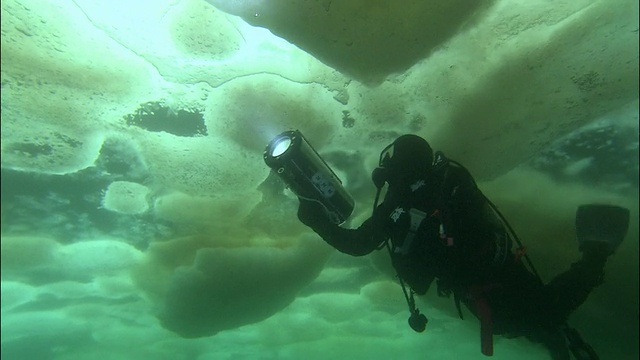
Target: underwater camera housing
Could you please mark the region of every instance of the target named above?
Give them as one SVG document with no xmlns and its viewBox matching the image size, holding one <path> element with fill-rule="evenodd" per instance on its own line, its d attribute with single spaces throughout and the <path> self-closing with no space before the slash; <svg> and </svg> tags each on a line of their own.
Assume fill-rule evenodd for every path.
<svg viewBox="0 0 640 360">
<path fill-rule="evenodd" d="M 354 208 L 354 200 L 344 188 L 341 181 L 328 165 L 315 150 L 299 130 L 284 131 L 274 138 L 267 146 L 264 153 L 264 161 L 285 183 L 297 196 L 303 199 L 314 201 L 322 205 L 332 223 L 341 224 L 350 216 Z"/>
</svg>

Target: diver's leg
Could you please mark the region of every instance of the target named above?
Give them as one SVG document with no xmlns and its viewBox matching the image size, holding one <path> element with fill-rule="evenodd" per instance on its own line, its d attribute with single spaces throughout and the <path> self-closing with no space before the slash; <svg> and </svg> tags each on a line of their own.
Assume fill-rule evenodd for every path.
<svg viewBox="0 0 640 360">
<path fill-rule="evenodd" d="M 529 337 L 530 340 L 541 343 L 545 346 L 550 355 L 552 360 L 569 360 L 571 359 L 569 351 L 566 344 L 565 338 L 560 330 L 554 330 L 552 331 L 545 331 L 533 337 Z"/>
<path fill-rule="evenodd" d="M 604 266 L 608 257 L 612 254 L 625 237 L 629 222 L 629 210 L 621 207 L 605 205 L 584 205 L 579 207 L 576 216 L 576 232 L 580 250 L 583 258 L 573 264 L 569 270 L 555 277 L 546 287 L 552 300 L 552 310 L 558 321 L 565 321 L 569 314 L 585 301 L 589 294 L 594 288 L 602 283 L 604 275 Z"/>
<path fill-rule="evenodd" d="M 559 325 L 566 321 L 569 315 L 586 300 L 591 291 L 596 287 L 602 283 L 604 275 L 604 266 L 606 261 L 606 257 L 590 258 L 588 260 L 584 258 L 572 264 L 569 270 L 558 275 L 548 283 L 546 287 L 551 301 L 550 315 L 553 315 L 554 320 L 552 322 Z"/>
</svg>

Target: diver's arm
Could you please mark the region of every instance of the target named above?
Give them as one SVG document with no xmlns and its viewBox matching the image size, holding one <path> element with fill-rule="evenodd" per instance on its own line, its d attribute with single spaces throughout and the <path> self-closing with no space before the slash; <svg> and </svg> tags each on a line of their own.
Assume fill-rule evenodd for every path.
<svg viewBox="0 0 640 360">
<path fill-rule="evenodd" d="M 326 216 L 320 208 L 312 202 L 301 200 L 298 212 L 298 219 L 313 230 L 327 243 L 341 252 L 354 256 L 361 256 L 369 254 L 387 239 L 386 232 L 382 229 L 379 221 L 372 217 L 363 222 L 359 228 L 355 229 L 346 229 L 330 222 Z"/>
<path fill-rule="evenodd" d="M 319 229 L 312 229 L 329 244 L 341 252 L 355 256 L 362 256 L 370 253 L 377 248 L 386 238 L 381 231 L 376 231 L 373 219 L 369 217 L 358 229 L 348 229 L 342 228 L 336 225 L 330 224 L 330 226 Z"/>
</svg>

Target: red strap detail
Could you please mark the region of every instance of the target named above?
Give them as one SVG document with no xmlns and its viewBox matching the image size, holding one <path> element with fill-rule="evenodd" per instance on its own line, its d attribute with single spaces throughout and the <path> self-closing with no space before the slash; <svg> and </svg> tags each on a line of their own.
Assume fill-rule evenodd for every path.
<svg viewBox="0 0 640 360">
<path fill-rule="evenodd" d="M 470 288 L 470 292 L 475 302 L 476 308 L 481 325 L 480 333 L 481 337 L 481 352 L 486 356 L 493 356 L 493 344 L 492 321 L 491 309 L 482 293 L 494 287 L 494 285 L 487 285 L 485 286 L 474 286 Z"/>
</svg>

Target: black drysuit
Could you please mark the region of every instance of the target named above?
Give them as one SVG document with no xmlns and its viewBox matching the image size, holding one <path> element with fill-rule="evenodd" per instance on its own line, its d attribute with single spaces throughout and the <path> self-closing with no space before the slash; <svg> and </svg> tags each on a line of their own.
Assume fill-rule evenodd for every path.
<svg viewBox="0 0 640 360">
<path fill-rule="evenodd" d="M 591 290 L 601 282 L 604 261 L 578 261 L 567 271 L 545 285 L 526 268 L 512 249 L 510 236 L 469 173 L 456 163 L 445 163 L 420 178 L 403 185 L 389 186 L 384 200 L 358 229 L 346 229 L 329 223 L 317 214 L 311 214 L 302 202 L 298 217 L 333 247 L 344 253 L 356 256 L 366 255 L 381 247 L 387 239 L 391 240 L 392 263 L 398 274 L 417 294 L 425 294 L 435 279 L 439 295 L 453 295 L 457 305 L 462 303 L 481 320 L 483 341 L 493 333 L 511 337 L 524 336 L 547 345 L 555 359 L 569 359 L 564 340 L 559 330 L 570 313 L 584 301 Z"/>
</svg>

